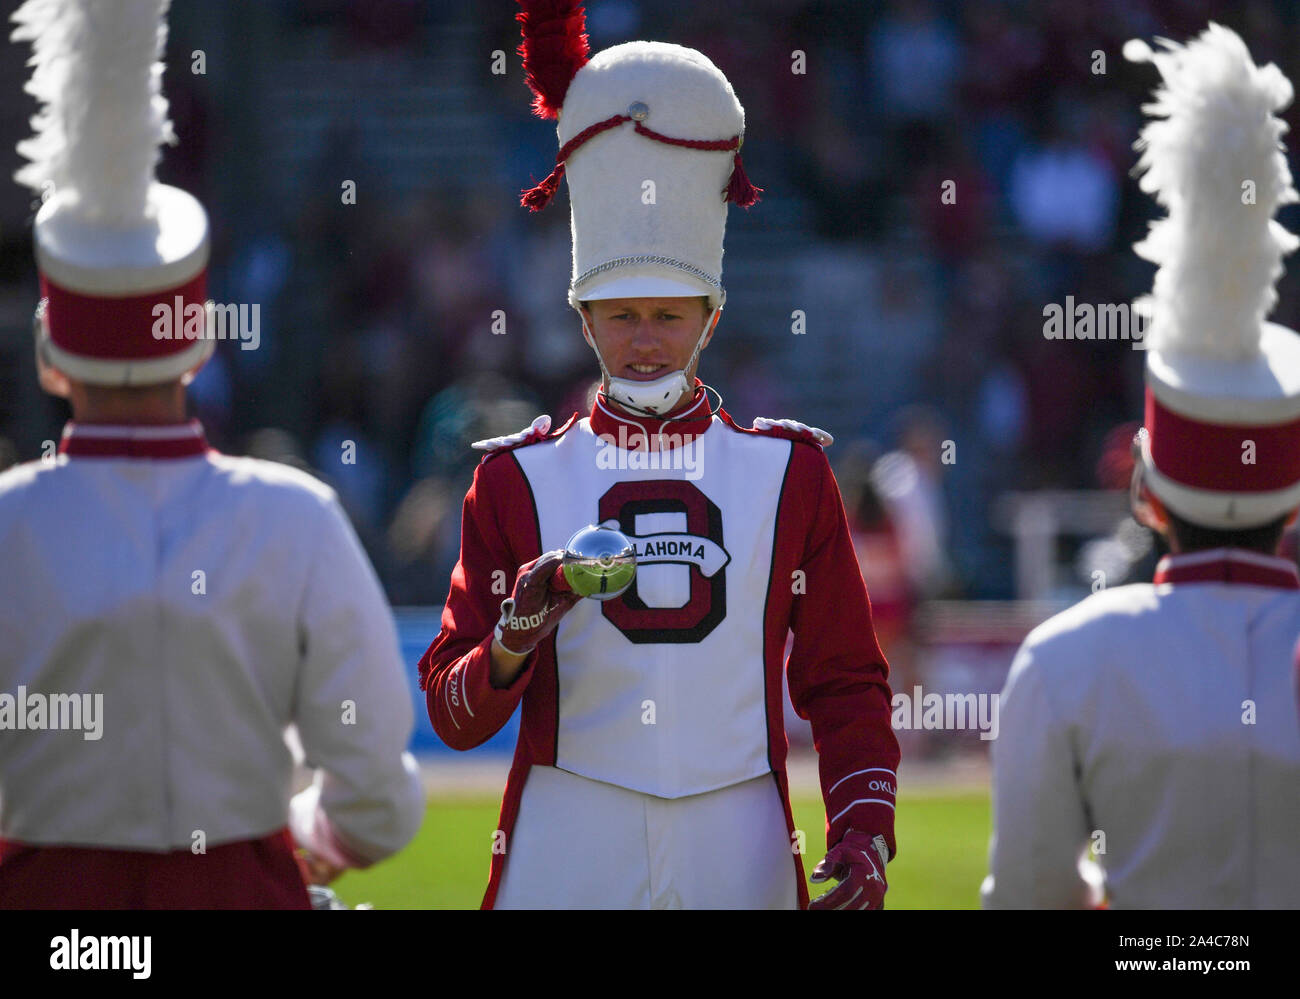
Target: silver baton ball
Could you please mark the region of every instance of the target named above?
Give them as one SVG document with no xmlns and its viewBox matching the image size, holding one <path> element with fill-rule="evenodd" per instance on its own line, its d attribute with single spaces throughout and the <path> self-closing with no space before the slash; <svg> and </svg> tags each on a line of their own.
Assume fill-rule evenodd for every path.
<svg viewBox="0 0 1300 999">
<path fill-rule="evenodd" d="M 573 590 L 580 595 L 602 601 L 617 598 L 633 583 L 636 571 L 636 554 L 632 542 L 619 530 L 593 525 L 581 529 L 570 538 L 563 555 L 563 572 Z"/>
</svg>

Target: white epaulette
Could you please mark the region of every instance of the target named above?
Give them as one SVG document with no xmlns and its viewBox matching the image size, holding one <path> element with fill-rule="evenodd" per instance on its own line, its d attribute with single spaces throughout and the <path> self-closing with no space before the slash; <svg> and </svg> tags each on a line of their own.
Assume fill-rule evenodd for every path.
<svg viewBox="0 0 1300 999">
<path fill-rule="evenodd" d="M 543 414 L 535 419 L 529 427 L 510 435 L 476 441 L 471 444 L 472 448 L 490 452 L 526 443 L 544 436 L 550 431 L 552 423 L 550 416 Z"/>
<path fill-rule="evenodd" d="M 825 447 L 833 444 L 834 438 L 830 433 L 820 428 L 810 426 L 791 419 L 775 419 L 758 417 L 753 420 L 753 429 L 760 431 L 781 428 L 805 436 L 810 436 L 819 444 Z"/>
</svg>

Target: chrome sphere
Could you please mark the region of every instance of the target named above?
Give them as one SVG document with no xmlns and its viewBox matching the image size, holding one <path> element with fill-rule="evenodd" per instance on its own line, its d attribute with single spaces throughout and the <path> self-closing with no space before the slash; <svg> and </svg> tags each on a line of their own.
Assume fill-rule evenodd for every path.
<svg viewBox="0 0 1300 999">
<path fill-rule="evenodd" d="M 566 545 L 563 560 L 563 572 L 573 590 L 580 595 L 602 601 L 612 599 L 622 594 L 634 581 L 636 569 L 636 558 L 634 545 L 624 534 L 614 529 L 593 525 L 576 532 Z"/>
</svg>

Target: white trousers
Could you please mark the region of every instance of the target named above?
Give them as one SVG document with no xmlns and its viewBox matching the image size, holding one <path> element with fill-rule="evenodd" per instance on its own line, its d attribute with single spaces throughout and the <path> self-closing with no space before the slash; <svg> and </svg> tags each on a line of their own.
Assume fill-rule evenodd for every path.
<svg viewBox="0 0 1300 999">
<path fill-rule="evenodd" d="M 509 839 L 504 870 L 494 907 L 500 909 L 647 909 L 652 908 L 797 909 L 795 854 L 775 778 L 770 774 L 712 792 L 676 799 L 659 798 L 545 766 L 534 766 L 528 774 L 515 827 Z"/>
</svg>

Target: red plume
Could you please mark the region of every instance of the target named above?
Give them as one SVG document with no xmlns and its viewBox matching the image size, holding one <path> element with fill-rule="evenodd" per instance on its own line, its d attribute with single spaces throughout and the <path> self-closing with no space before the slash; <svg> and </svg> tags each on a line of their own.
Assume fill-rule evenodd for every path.
<svg viewBox="0 0 1300 999">
<path fill-rule="evenodd" d="M 522 58 L 528 86 L 536 95 L 531 108 L 541 118 L 556 118 L 574 74 L 588 61 L 589 47 L 585 29 L 585 11 L 579 0 L 517 0 L 521 9 L 516 15 L 524 37 L 517 51 Z"/>
</svg>

